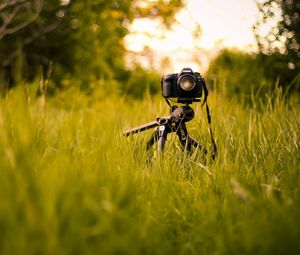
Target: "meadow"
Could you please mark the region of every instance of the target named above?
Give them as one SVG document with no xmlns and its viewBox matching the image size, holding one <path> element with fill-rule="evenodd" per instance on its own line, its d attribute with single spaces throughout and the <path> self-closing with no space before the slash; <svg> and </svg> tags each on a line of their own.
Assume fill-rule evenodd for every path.
<svg viewBox="0 0 300 255">
<path fill-rule="evenodd" d="M 189 156 L 182 151 L 175 136 L 169 136 L 164 155 L 153 154 L 149 162 L 144 144 L 152 133 L 148 131 L 127 138 L 122 136 L 122 130 L 152 121 L 157 116 L 168 115 L 168 107 L 160 96 L 151 96 L 146 93 L 143 100 L 134 100 L 130 97 L 106 96 L 103 91 L 89 97 L 75 90 L 61 93 L 53 97 L 37 97 L 34 86 L 23 85 L 8 92 L 0 101 L 0 254 L 221 254 L 300 254 L 300 103 L 297 97 L 287 98 L 279 89 L 263 101 L 253 97 L 251 106 L 244 106 L 232 98 L 227 98 L 220 92 L 214 92 L 208 97 L 219 155 L 213 162 L 208 154 L 204 157 L 199 151 Z M 187 125 L 191 134 L 210 149 L 210 143 L 205 112 L 198 104 L 193 104 L 197 117 Z"/>
</svg>

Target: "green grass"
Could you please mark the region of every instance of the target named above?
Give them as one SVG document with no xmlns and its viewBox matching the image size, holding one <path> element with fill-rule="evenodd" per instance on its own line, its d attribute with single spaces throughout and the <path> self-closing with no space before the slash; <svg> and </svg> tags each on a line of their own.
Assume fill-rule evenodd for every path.
<svg viewBox="0 0 300 255">
<path fill-rule="evenodd" d="M 145 143 L 152 132 L 150 131 L 127 138 L 121 136 L 121 130 L 151 121 L 158 115 L 163 116 L 169 112 L 161 97 L 146 97 L 142 102 L 113 96 L 105 100 L 103 96 L 86 97 L 78 93 L 64 93 L 53 98 L 46 99 L 46 105 L 30 91 L 21 87 L 1 99 L 0 108 L 0 254 L 224 254 L 300 254 L 300 147 L 300 106 L 296 99 L 284 100 L 279 92 L 263 104 L 258 102 L 251 108 L 245 108 L 217 94 L 210 95 L 209 99 L 213 120 L 213 126 L 220 154 L 215 162 L 199 153 L 189 157 L 181 151 L 176 137 L 169 136 L 164 157 L 154 153 L 152 162 L 146 163 Z M 187 125 L 191 134 L 209 147 L 209 139 L 205 115 L 200 106 L 195 104 L 196 118 Z"/>
</svg>

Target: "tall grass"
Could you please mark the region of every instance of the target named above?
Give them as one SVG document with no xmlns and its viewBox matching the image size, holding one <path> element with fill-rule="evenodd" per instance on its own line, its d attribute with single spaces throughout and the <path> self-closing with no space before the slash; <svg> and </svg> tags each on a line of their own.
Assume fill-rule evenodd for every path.
<svg viewBox="0 0 300 255">
<path fill-rule="evenodd" d="M 299 254 L 300 250 L 300 189 L 300 134 L 299 103 L 292 99 L 287 101 L 279 93 L 272 95 L 266 103 L 254 102 L 253 108 L 244 108 L 218 94 L 212 94 L 209 99 L 212 112 L 214 129 L 219 151 L 218 159 L 213 163 L 208 154 L 204 158 L 199 152 L 189 157 L 181 150 L 176 137 L 169 135 L 164 157 L 154 153 L 149 163 L 146 159 L 145 143 L 150 136 L 151 130 L 125 139 L 121 134 L 123 129 L 151 121 L 158 115 L 164 116 L 169 112 L 161 98 L 146 96 L 144 101 L 134 101 L 114 96 L 88 98 L 76 92 L 63 94 L 46 100 L 45 104 L 35 96 L 31 90 L 20 87 L 1 99 L 0 112 L 0 254 L 238 254 Z M 191 134 L 209 148 L 209 140 L 205 115 L 200 106 L 196 106 L 196 118 L 187 125 Z"/>
</svg>

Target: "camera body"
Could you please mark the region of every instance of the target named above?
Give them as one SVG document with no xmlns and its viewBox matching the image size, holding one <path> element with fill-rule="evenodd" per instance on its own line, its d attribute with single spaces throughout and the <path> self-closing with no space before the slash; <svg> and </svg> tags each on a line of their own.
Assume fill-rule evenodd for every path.
<svg viewBox="0 0 300 255">
<path fill-rule="evenodd" d="M 183 68 L 181 72 L 179 73 L 168 74 L 162 77 L 161 82 L 162 97 L 167 98 L 177 98 L 177 102 L 186 103 L 197 102 L 202 95 L 202 90 L 205 85 L 205 81 L 203 77 L 197 72 L 193 72 L 192 68 Z"/>
</svg>

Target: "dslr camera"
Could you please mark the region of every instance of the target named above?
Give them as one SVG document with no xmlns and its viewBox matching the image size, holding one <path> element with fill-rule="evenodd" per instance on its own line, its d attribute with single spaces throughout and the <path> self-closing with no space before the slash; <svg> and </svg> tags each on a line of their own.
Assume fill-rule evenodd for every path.
<svg viewBox="0 0 300 255">
<path fill-rule="evenodd" d="M 177 98 L 177 102 L 182 103 L 186 103 L 199 102 L 202 95 L 202 88 L 206 87 L 204 78 L 197 72 L 193 72 L 192 68 L 183 68 L 181 72 L 179 73 L 168 74 L 162 77 L 161 82 L 162 97 L 166 98 Z"/>
</svg>

